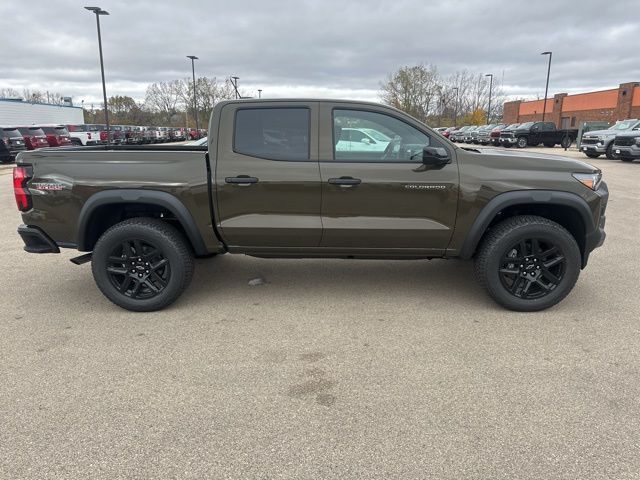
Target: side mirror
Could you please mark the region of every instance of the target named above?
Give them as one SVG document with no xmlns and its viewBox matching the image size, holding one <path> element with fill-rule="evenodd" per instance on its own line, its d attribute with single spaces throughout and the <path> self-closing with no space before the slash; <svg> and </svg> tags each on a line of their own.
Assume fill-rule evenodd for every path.
<svg viewBox="0 0 640 480">
<path fill-rule="evenodd" d="M 368 144 L 366 145 L 372 144 L 372 142 L 369 138 L 365 137 L 361 140 L 361 143 Z"/>
<path fill-rule="evenodd" d="M 449 163 L 451 159 L 446 149 L 442 147 L 437 147 L 425 146 L 423 149 L 422 160 L 423 164 L 431 166 L 440 166 Z"/>
</svg>

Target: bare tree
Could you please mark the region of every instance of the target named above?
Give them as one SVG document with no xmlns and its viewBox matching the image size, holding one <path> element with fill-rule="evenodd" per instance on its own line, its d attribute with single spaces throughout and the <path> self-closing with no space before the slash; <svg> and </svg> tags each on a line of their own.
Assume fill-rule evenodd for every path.
<svg viewBox="0 0 640 480">
<path fill-rule="evenodd" d="M 179 80 L 174 80 L 167 82 L 161 82 L 150 84 L 146 91 L 145 106 L 149 109 L 159 113 L 168 120 L 178 111 L 178 105 L 181 99 L 181 94 L 182 82 Z"/>
<path fill-rule="evenodd" d="M 429 115 L 433 113 L 438 106 L 438 101 L 436 97 L 440 92 L 439 77 L 435 66 L 422 64 L 415 66 L 406 66 L 391 74 L 385 83 L 381 84 L 381 91 L 380 95 L 383 102 L 402 110 L 422 121 L 426 121 Z"/>
</svg>

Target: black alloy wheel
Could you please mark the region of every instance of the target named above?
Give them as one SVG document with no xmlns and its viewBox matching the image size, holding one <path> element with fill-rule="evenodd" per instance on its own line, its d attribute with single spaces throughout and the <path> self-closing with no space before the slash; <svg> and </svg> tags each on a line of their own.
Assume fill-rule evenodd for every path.
<svg viewBox="0 0 640 480">
<path fill-rule="evenodd" d="M 508 248 L 500 263 L 499 273 L 501 282 L 505 289 L 516 297 L 528 300 L 541 298 L 552 292 L 562 281 L 565 271 L 566 258 L 560 248 L 548 240 L 539 238 L 531 238 L 522 240 Z"/>
<path fill-rule="evenodd" d="M 171 276 L 171 269 L 169 260 L 158 247 L 148 240 L 135 239 L 124 241 L 112 250 L 107 260 L 106 267 L 108 277 L 112 285 L 122 294 L 133 299 L 150 299 L 161 293 L 167 286 Z"/>
</svg>

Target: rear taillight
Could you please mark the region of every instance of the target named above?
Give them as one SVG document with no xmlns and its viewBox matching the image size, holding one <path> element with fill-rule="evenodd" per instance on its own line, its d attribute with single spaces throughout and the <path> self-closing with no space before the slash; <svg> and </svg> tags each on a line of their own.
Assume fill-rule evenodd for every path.
<svg viewBox="0 0 640 480">
<path fill-rule="evenodd" d="M 31 195 L 27 187 L 27 182 L 33 177 L 33 170 L 31 166 L 15 166 L 13 172 L 13 182 L 15 199 L 19 210 L 23 212 L 31 209 L 32 207 Z"/>
</svg>

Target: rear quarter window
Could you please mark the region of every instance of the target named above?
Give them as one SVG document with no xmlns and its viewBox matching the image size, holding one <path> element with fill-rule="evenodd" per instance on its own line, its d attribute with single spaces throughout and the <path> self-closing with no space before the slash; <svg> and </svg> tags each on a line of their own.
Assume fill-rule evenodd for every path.
<svg viewBox="0 0 640 480">
<path fill-rule="evenodd" d="M 300 107 L 291 108 L 279 107 L 272 108 L 247 108 L 237 110 L 235 116 L 233 148 L 234 152 L 241 154 L 255 157 L 275 160 L 302 161 L 309 160 L 310 113 L 308 108 Z"/>
</svg>

